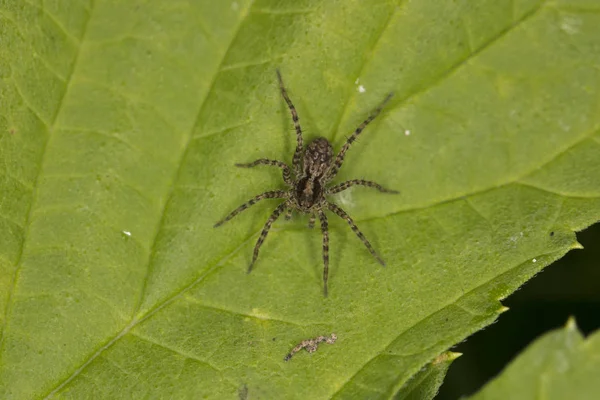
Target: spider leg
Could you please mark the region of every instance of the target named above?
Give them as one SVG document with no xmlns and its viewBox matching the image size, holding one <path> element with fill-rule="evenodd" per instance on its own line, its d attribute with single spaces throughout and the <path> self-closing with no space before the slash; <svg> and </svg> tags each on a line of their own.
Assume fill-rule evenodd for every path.
<svg viewBox="0 0 600 400">
<path fill-rule="evenodd" d="M 356 179 L 352 180 L 346 181 L 327 189 L 327 194 L 333 194 L 338 193 L 347 189 L 353 186 L 358 185 L 375 188 L 381 192 L 395 194 L 399 193 L 398 191 L 384 188 L 384 187 L 374 182 L 360 179 Z"/>
<path fill-rule="evenodd" d="M 292 214 L 293 210 L 292 208 L 288 208 L 286 212 L 285 219 L 286 220 L 290 220 L 292 218 Z"/>
<path fill-rule="evenodd" d="M 284 182 L 289 186 L 294 186 L 291 177 L 291 171 L 287 164 L 283 162 L 277 160 L 263 159 L 259 159 L 249 163 L 236 163 L 235 166 L 243 168 L 249 168 L 254 167 L 258 165 L 265 165 L 276 166 L 282 169 L 283 177 Z"/>
<path fill-rule="evenodd" d="M 370 116 L 359 125 L 350 137 L 348 137 L 346 142 L 338 154 L 327 176 L 328 180 L 331 180 L 336 175 L 338 171 L 341 167 L 344 160 L 345 154 L 351 145 L 357 138 L 370 122 L 371 122 L 379 115 L 383 108 L 393 95 L 391 92 L 378 107 L 372 112 Z"/>
<path fill-rule="evenodd" d="M 309 219 L 308 226 L 310 229 L 314 228 L 315 221 L 316 219 L 316 215 L 312 213 Z"/>
<path fill-rule="evenodd" d="M 377 253 L 373 248 L 369 241 L 365 237 L 363 233 L 361 232 L 352 219 L 344 210 L 335 204 L 328 202 L 327 205 L 328 209 L 336 214 L 343 219 L 347 221 L 351 228 L 367 248 L 372 255 L 376 258 L 381 265 L 385 266 L 385 263 L 381 257 Z"/>
<path fill-rule="evenodd" d="M 273 212 L 267 221 L 262 230 L 258 240 L 254 248 L 253 258 L 250 264 L 247 272 L 250 273 L 256 260 L 258 256 L 259 250 L 267 236 L 271 226 L 280 215 L 287 207 L 287 201 L 279 205 Z"/>
<path fill-rule="evenodd" d="M 240 206 L 233 211 L 223 219 L 216 223 L 214 227 L 220 226 L 234 217 L 246 209 L 263 199 L 280 198 L 288 198 L 288 191 L 276 190 L 278 191 L 272 191 L 266 192 L 256 196 Z"/>
<path fill-rule="evenodd" d="M 283 82 L 280 71 L 277 69 L 277 74 L 279 82 L 281 94 L 287 104 L 290 111 L 296 132 L 297 138 L 297 146 L 293 158 L 293 167 L 297 176 L 301 174 L 301 160 L 303 145 L 303 137 L 298 115 L 294 105 L 293 104 L 288 95 Z"/>
<path fill-rule="evenodd" d="M 319 216 L 322 234 L 322 247 L 324 268 L 323 273 L 324 292 L 324 296 L 327 297 L 328 293 L 328 287 L 327 285 L 328 281 L 329 259 L 329 245 L 328 222 L 327 217 L 323 211 L 319 211 Z"/>
</svg>

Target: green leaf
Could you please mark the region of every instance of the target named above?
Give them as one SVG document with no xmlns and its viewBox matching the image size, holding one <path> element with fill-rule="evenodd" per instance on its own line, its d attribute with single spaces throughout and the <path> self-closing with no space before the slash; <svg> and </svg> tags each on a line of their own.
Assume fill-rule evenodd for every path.
<svg viewBox="0 0 600 400">
<path fill-rule="evenodd" d="M 417 400 L 432 399 L 437 395 L 439 388 L 443 382 L 447 371 L 451 364 L 461 353 L 445 352 L 426 365 L 424 368 L 411 378 L 403 388 L 394 396 L 394 400 Z"/>
<path fill-rule="evenodd" d="M 502 373 L 471 398 L 476 399 L 529 399 L 533 398 L 562 399 L 572 398 L 583 399 L 597 399 L 599 388 L 597 377 L 600 373 L 600 331 L 595 332 L 585 340 L 577 328 L 572 318 L 564 328 L 546 334 L 527 347 Z"/>
<path fill-rule="evenodd" d="M 8 399 L 54 398 L 390 398 L 424 366 L 455 343 L 494 321 L 503 308 L 498 301 L 577 244 L 574 232 L 600 219 L 600 69 L 600 15 L 595 1 L 498 0 L 441 2 L 433 0 L 355 2 L 248 0 L 224 1 L 0 0 L 0 214 L 0 397 Z M 402 192 L 392 196 L 358 188 L 336 197 L 387 262 L 386 269 L 377 264 L 344 222 L 330 215 L 330 296 L 322 298 L 321 233 L 306 229 L 306 216 L 275 223 L 251 275 L 246 274 L 255 240 L 276 203 L 267 199 L 216 230 L 212 225 L 245 200 L 264 191 L 283 187 L 279 171 L 236 169 L 232 164 L 267 157 L 290 162 L 295 140 L 288 111 L 278 92 L 275 68 L 280 67 L 308 140 L 324 135 L 339 149 L 348 135 L 391 90 L 396 96 L 349 152 L 338 179 L 366 178 Z M 334 345 L 321 344 L 316 353 L 299 352 L 288 363 L 282 359 L 299 341 L 333 333 L 339 337 Z"/>
</svg>

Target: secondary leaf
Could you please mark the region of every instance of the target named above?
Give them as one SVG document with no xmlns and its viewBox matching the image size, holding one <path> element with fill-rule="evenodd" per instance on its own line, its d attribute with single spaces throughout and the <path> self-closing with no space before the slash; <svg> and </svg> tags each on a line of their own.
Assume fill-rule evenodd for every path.
<svg viewBox="0 0 600 400">
<path fill-rule="evenodd" d="M 597 399 L 599 390 L 597 378 L 600 373 L 600 332 L 596 332 L 585 340 L 578 330 L 574 321 L 570 320 L 565 328 L 548 333 L 530 345 L 497 377 L 471 398 L 476 399 L 529 399 L 534 398 L 557 399 L 575 398 L 580 399 Z"/>
<path fill-rule="evenodd" d="M 599 13 L 595 2 L 523 0 L 442 2 L 431 0 L 387 2 L 279 1 L 272 0 L 202 1 L 9 1 L 0 1 L 0 283 L 1 293 L 0 398 L 79 398 L 206 397 L 325 398 L 391 398 L 412 376 L 444 350 L 492 321 L 503 308 L 498 301 L 577 244 L 573 232 L 600 219 Z M 389 265 L 380 268 L 343 221 L 331 220 L 330 298 L 321 297 L 320 234 L 306 230 L 306 218 L 276 224 L 251 275 L 245 273 L 258 231 L 276 203 L 257 205 L 216 231 L 211 225 L 249 197 L 282 184 L 278 171 L 234 169 L 233 164 L 265 157 L 290 160 L 295 136 L 277 88 L 275 68 L 280 67 L 309 139 L 324 135 L 338 146 L 388 91 L 395 91 L 393 102 L 350 151 L 339 178 L 370 178 L 402 192 L 395 197 L 358 189 L 336 199 L 353 217 Z M 300 353 L 287 363 L 282 359 L 300 340 L 335 333 L 339 337 L 335 345 L 322 346 L 315 354 Z"/>
</svg>

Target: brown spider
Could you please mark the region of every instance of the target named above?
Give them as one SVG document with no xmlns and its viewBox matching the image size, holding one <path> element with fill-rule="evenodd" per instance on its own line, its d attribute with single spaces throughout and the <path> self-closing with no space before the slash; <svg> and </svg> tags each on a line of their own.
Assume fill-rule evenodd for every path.
<svg viewBox="0 0 600 400">
<path fill-rule="evenodd" d="M 322 243 L 324 268 L 323 272 L 324 290 L 324 295 L 327 296 L 327 287 L 329 263 L 329 246 L 328 221 L 324 210 L 330 210 L 349 223 L 351 228 L 381 265 L 385 265 L 384 261 L 376 252 L 352 219 L 343 209 L 327 200 L 325 196 L 341 192 L 354 185 L 360 185 L 375 188 L 381 192 L 392 193 L 399 193 L 394 190 L 389 190 L 374 182 L 360 179 L 346 181 L 331 187 L 325 187 L 336 175 L 342 164 L 347 150 L 369 123 L 377 117 L 392 95 L 391 92 L 386 98 L 354 132 L 347 140 L 334 160 L 332 147 L 328 140 L 322 137 L 316 138 L 304 150 L 302 133 L 297 112 L 286 91 L 279 70 L 276 70 L 282 95 L 290 111 L 297 135 L 297 145 L 293 158 L 294 178 L 288 165 L 282 161 L 266 159 L 259 159 L 253 162 L 245 164 L 236 164 L 237 167 L 249 168 L 259 165 L 267 165 L 276 166 L 282 169 L 284 182 L 291 189 L 269 191 L 256 196 L 237 208 L 213 226 L 218 227 L 249 207 L 263 199 L 277 198 L 286 199 L 273 212 L 266 223 L 254 248 L 253 257 L 248 269 L 249 274 L 258 256 L 259 250 L 275 220 L 286 210 L 286 220 L 291 218 L 293 209 L 310 215 L 309 228 L 313 228 L 317 214 L 319 218 L 323 237 Z"/>
</svg>

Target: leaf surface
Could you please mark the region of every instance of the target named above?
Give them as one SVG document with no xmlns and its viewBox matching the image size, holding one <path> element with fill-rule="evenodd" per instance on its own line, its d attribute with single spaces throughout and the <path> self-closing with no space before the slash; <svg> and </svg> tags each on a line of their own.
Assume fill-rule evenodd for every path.
<svg viewBox="0 0 600 400">
<path fill-rule="evenodd" d="M 424 365 L 471 333 L 491 323 L 503 309 L 498 301 L 566 252 L 577 247 L 574 232 L 600 219 L 600 43 L 600 14 L 594 1 L 458 1 L 341 2 L 309 0 L 282 2 L 273 0 L 201 1 L 0 1 L 0 296 L 0 398 L 191 398 L 388 398 L 394 396 Z M 339 150 L 345 138 L 391 90 L 396 96 L 350 150 L 338 179 L 366 178 L 402 192 L 395 196 L 357 188 L 336 197 L 387 262 L 386 269 L 378 265 L 344 222 L 330 215 L 330 297 L 321 296 L 321 244 L 318 229 L 309 232 L 305 215 L 275 223 L 252 274 L 246 274 L 255 240 L 276 202 L 268 199 L 216 230 L 212 225 L 245 200 L 261 192 L 283 187 L 279 171 L 236 169 L 233 164 L 265 157 L 290 161 L 295 140 L 289 115 L 279 94 L 274 72 L 279 67 L 301 118 L 307 141 L 323 135 Z M 339 337 L 334 345 L 322 344 L 314 354 L 300 352 L 287 363 L 282 359 L 299 341 L 333 333 Z"/>
</svg>

